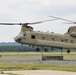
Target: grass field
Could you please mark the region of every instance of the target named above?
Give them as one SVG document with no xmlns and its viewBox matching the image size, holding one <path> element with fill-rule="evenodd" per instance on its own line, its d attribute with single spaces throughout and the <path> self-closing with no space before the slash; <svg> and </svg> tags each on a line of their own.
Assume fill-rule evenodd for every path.
<svg viewBox="0 0 76 75">
<path fill-rule="evenodd" d="M 30 64 L 26 63 L 28 64 L 22 63 L 16 63 L 4 62 L 0 62 L 0 70 L 57 70 L 70 71 L 75 71 L 76 73 L 76 66 L 59 66 L 48 64 L 42 64 L 44 63 L 38 64 Z M 26 58 L 41 58 L 42 57 L 42 53 L 38 53 L 34 52 L 35 53 L 31 52 L 32 53 L 28 52 L 30 53 L 20 52 L 21 53 L 13 52 L 1 52 L 0 55 L 2 55 L 2 57 L 7 57 L 5 58 L 13 57 Z M 66 54 L 68 53 L 63 53 L 64 58 L 72 58 L 70 59 L 75 58 L 76 58 L 76 53 Z M 62 55 L 59 53 L 54 52 L 56 53 L 43 53 L 43 55 L 47 56 L 47 55 L 51 56 L 55 55 L 54 56 Z"/>
<path fill-rule="evenodd" d="M 4 62 L 0 62 L 0 69 L 1 71 L 8 70 L 55 70 L 68 71 L 72 71 L 76 72 L 76 66 L 58 66 L 46 64 L 30 64 L 16 63 L 10 63 Z"/>
<path fill-rule="evenodd" d="M 49 52 L 45 53 L 44 51 L 43 55 L 41 52 L 0 52 L 0 55 L 4 57 L 15 57 L 24 58 L 22 57 L 27 58 L 41 58 L 43 56 L 41 55 L 46 56 L 59 56 L 63 55 L 65 59 L 66 58 L 76 58 L 76 52 L 72 52 L 68 54 L 68 53 L 63 52 L 62 54 L 59 52 Z"/>
</svg>

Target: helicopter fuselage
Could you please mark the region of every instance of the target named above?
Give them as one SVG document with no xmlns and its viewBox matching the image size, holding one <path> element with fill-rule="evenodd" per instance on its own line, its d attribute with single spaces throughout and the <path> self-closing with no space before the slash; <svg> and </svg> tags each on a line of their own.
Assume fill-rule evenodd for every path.
<svg viewBox="0 0 76 75">
<path fill-rule="evenodd" d="M 68 33 L 64 34 L 59 34 L 51 32 L 50 34 L 50 32 L 46 32 L 34 31 L 26 31 L 24 32 L 20 32 L 18 36 L 15 37 L 15 41 L 22 44 L 34 45 L 39 46 L 51 47 L 64 48 L 70 49 L 71 48 L 76 48 L 76 38 L 69 35 Z"/>
</svg>

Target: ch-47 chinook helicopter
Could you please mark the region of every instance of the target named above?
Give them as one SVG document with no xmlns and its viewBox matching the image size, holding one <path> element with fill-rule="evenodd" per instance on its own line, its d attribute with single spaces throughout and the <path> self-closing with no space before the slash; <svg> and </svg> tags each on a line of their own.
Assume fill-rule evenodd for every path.
<svg viewBox="0 0 76 75">
<path fill-rule="evenodd" d="M 62 34 L 53 33 L 47 32 L 33 31 L 33 27 L 32 27 L 29 25 L 36 24 L 37 24 L 49 21 L 57 20 L 58 19 L 71 22 L 72 23 L 76 24 L 76 22 L 64 19 L 56 17 L 50 16 L 51 17 L 54 19 L 37 22 L 29 23 L 0 23 L 0 25 L 22 25 L 20 33 L 14 38 L 15 41 L 21 44 L 26 44 L 30 45 L 37 46 L 36 51 L 39 51 L 41 49 L 39 47 L 41 46 L 46 52 L 48 49 L 48 47 L 55 48 L 53 47 L 62 49 L 64 48 L 67 49 L 68 54 L 70 51 L 70 49 L 74 48 L 72 49 L 76 48 L 76 26 L 69 27 L 68 31 L 66 33 Z"/>
</svg>

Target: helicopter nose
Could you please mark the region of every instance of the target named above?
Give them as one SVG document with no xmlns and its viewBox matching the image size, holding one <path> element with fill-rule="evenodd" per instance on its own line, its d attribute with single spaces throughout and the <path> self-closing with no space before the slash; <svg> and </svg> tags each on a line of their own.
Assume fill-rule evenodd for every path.
<svg viewBox="0 0 76 75">
<path fill-rule="evenodd" d="M 16 42 L 20 43 L 21 41 L 21 37 L 16 36 L 14 39 Z"/>
</svg>

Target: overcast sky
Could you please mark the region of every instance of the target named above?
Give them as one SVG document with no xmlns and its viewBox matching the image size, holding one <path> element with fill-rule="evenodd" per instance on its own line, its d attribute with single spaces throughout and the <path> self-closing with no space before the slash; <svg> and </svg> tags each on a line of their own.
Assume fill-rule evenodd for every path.
<svg viewBox="0 0 76 75">
<path fill-rule="evenodd" d="M 74 21 L 76 21 L 76 0 L 0 0 L 0 22 L 19 22 L 17 23 L 25 22 L 29 22 L 40 21 L 49 19 L 53 19 L 47 16 L 55 16 L 67 19 Z M 65 24 L 65 21 L 61 21 L 57 20 L 58 21 L 52 21 L 41 24 L 31 26 L 33 27 L 35 31 L 40 31 L 38 30 L 46 32 L 48 31 L 51 32 L 60 33 L 64 34 L 71 25 L 72 27 L 71 23 L 69 26 L 69 24 Z M 1 24 L 0 29 L 0 42 L 14 42 L 13 38 L 20 32 L 20 26 L 2 26 Z"/>
</svg>

